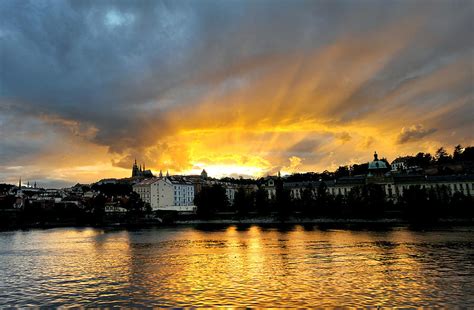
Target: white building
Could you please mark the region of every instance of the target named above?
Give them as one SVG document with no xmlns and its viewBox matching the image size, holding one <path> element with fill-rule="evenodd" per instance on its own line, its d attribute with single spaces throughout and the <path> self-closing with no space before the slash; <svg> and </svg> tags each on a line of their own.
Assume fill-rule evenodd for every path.
<svg viewBox="0 0 474 310">
<path fill-rule="evenodd" d="M 400 157 L 391 162 L 391 170 L 395 172 L 400 171 L 406 171 L 408 167 L 406 157 Z"/>
<path fill-rule="evenodd" d="M 181 177 L 169 177 L 165 179 L 170 181 L 173 186 L 174 196 L 173 203 L 174 201 L 174 206 L 192 206 L 194 202 L 194 184 Z"/>
<path fill-rule="evenodd" d="M 139 194 L 141 199 L 146 203 L 150 204 L 153 211 L 159 210 L 187 212 L 193 212 L 197 209 L 194 205 L 194 185 L 185 179 L 180 177 L 167 177 L 154 178 L 145 180 L 133 186 L 133 191 Z"/>
<path fill-rule="evenodd" d="M 137 193 L 140 197 L 143 202 L 146 203 L 150 204 L 151 208 L 155 211 L 158 207 L 158 183 L 157 183 L 159 179 L 157 178 L 153 178 L 151 179 L 147 179 L 134 185 L 133 186 L 133 191 Z"/>
</svg>

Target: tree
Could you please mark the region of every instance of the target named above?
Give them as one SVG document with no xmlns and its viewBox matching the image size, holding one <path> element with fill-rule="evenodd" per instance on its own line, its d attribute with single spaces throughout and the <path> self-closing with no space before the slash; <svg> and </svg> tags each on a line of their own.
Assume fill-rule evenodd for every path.
<svg viewBox="0 0 474 310">
<path fill-rule="evenodd" d="M 92 211 L 93 218 L 95 222 L 96 223 L 102 223 L 105 213 L 105 209 L 106 197 L 102 194 L 100 194 L 93 198 L 92 199 L 91 203 Z"/>
<path fill-rule="evenodd" d="M 415 158 L 414 166 L 418 166 L 424 168 L 426 168 L 432 163 L 433 159 L 430 153 L 426 153 L 420 152 L 415 156 L 414 160 Z"/>
<path fill-rule="evenodd" d="M 245 192 L 244 188 L 240 187 L 237 192 L 234 198 L 234 207 L 239 214 L 242 215 L 247 215 L 250 211 L 252 207 L 253 203 L 252 198 Z"/>
<path fill-rule="evenodd" d="M 461 159 L 464 161 L 467 161 L 474 162 L 474 147 L 470 146 L 469 147 L 465 147 L 463 152 L 462 153 Z"/>
<path fill-rule="evenodd" d="M 314 216 L 316 212 L 316 203 L 314 189 L 311 183 L 308 183 L 307 187 L 303 189 L 301 197 L 303 210 L 303 213 L 308 216 Z"/>
<path fill-rule="evenodd" d="M 225 210 L 229 208 L 229 204 L 225 189 L 219 184 L 215 184 L 210 187 L 203 187 L 200 192 L 195 195 L 194 203 L 197 207 L 197 212 L 198 216 L 204 218 L 208 218 L 216 212 L 220 210 Z"/>
<path fill-rule="evenodd" d="M 444 148 L 445 147 L 440 147 L 437 151 L 435 157 L 438 164 L 443 164 L 447 163 L 451 160 L 451 156 L 448 154 Z"/>
<path fill-rule="evenodd" d="M 267 214 L 269 211 L 269 203 L 268 194 L 266 190 L 262 187 L 259 187 L 255 194 L 255 206 L 257 211 L 261 214 Z"/>
<path fill-rule="evenodd" d="M 458 145 L 454 147 L 453 155 L 453 159 L 456 161 L 458 161 L 462 160 L 462 156 L 463 150 L 462 146 L 459 143 Z"/>
<path fill-rule="evenodd" d="M 91 189 L 98 191 L 107 197 L 118 196 L 123 196 L 130 195 L 132 192 L 132 187 L 130 184 L 122 183 L 118 183 L 114 184 L 110 183 L 102 184 L 97 184 L 97 183 L 92 185 Z"/>
<path fill-rule="evenodd" d="M 315 213 L 323 214 L 327 214 L 329 210 L 330 198 L 330 196 L 328 192 L 327 186 L 325 182 L 321 182 L 318 187 L 317 192 L 316 190 L 315 205 Z"/>
<path fill-rule="evenodd" d="M 348 166 L 339 166 L 335 172 L 334 171 L 334 176 L 335 178 L 348 177 L 350 174 L 350 170 Z"/>
<path fill-rule="evenodd" d="M 432 207 L 431 203 L 428 198 L 428 193 L 426 189 L 419 186 L 411 186 L 403 191 L 403 196 L 400 198 L 399 205 L 400 203 L 405 215 L 410 221 L 418 223 L 432 221 L 436 219 L 436 214 L 432 211 Z"/>
<path fill-rule="evenodd" d="M 141 199 L 138 193 L 134 192 L 132 192 L 129 197 L 125 201 L 124 206 L 127 210 L 128 215 L 134 217 L 141 215 L 144 211 L 151 212 L 151 208 L 149 204 L 145 204 Z M 147 210 L 144 210 L 146 206 Z"/>
<path fill-rule="evenodd" d="M 276 195 L 275 200 L 276 207 L 278 214 L 281 219 L 288 217 L 291 212 L 290 210 L 291 204 L 291 200 L 290 193 L 288 190 L 284 189 L 282 179 L 278 178 L 275 183 L 275 192 L 276 190 L 275 197 Z"/>
<path fill-rule="evenodd" d="M 366 184 L 368 185 L 357 186 L 352 188 L 348 195 L 347 200 L 347 205 L 351 214 L 357 217 L 375 217 L 382 214 L 384 210 L 386 201 L 385 192 L 381 186 L 377 184 Z"/>
<path fill-rule="evenodd" d="M 355 164 L 351 166 L 351 175 L 355 176 L 356 175 L 366 175 L 368 172 L 368 163 L 363 163 L 365 164 Z"/>
</svg>

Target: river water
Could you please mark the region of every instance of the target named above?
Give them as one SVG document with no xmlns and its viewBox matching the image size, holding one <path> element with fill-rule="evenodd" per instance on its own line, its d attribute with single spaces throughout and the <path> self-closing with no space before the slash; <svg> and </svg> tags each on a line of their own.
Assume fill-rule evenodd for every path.
<svg viewBox="0 0 474 310">
<path fill-rule="evenodd" d="M 352 306 L 474 306 L 474 227 L 461 227 L 421 231 L 400 227 L 381 230 L 323 229 L 311 226 L 262 227 L 254 225 L 212 227 L 186 226 L 137 230 L 108 230 L 88 228 L 62 228 L 58 229 L 0 232 L 0 307 L 17 306 L 281 306 Z"/>
</svg>

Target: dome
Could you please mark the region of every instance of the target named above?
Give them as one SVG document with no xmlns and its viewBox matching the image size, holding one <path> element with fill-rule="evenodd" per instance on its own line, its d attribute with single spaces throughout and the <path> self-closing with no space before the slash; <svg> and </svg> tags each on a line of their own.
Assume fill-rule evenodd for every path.
<svg viewBox="0 0 474 310">
<path fill-rule="evenodd" d="M 378 160 L 378 156 L 376 152 L 374 154 L 374 160 L 369 163 L 368 169 L 371 170 L 387 169 L 387 166 L 385 162 L 380 160 Z"/>
</svg>

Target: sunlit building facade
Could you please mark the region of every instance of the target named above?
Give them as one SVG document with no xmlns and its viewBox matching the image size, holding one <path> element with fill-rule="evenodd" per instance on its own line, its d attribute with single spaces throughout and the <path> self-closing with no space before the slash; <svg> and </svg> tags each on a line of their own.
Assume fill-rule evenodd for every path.
<svg viewBox="0 0 474 310">
<path fill-rule="evenodd" d="M 137 193 L 144 202 L 149 204 L 152 210 L 156 211 L 160 210 L 165 211 L 194 212 L 196 208 L 194 205 L 194 186 L 192 183 L 181 177 L 174 177 L 166 176 L 163 177 L 147 179 L 134 185 L 133 186 L 133 191 Z"/>
</svg>

